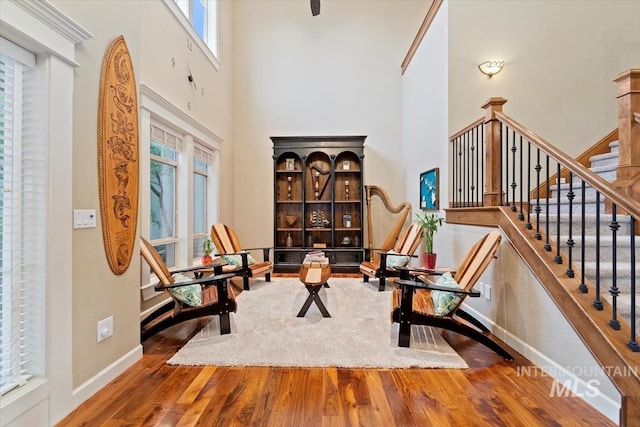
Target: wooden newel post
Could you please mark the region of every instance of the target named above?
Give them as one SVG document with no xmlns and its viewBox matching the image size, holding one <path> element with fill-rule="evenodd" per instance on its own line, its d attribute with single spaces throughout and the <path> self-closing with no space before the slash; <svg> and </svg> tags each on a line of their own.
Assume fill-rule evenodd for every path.
<svg viewBox="0 0 640 427">
<path fill-rule="evenodd" d="M 501 178 L 500 173 L 501 169 L 500 160 L 500 148 L 501 144 L 500 123 L 495 117 L 495 113 L 502 112 L 502 106 L 508 101 L 500 97 L 495 97 L 489 99 L 482 107 L 485 111 L 484 127 L 485 143 L 485 177 L 484 206 L 498 206 L 502 204 L 503 197 L 503 193 L 500 188 L 500 182 Z"/>
<path fill-rule="evenodd" d="M 617 76 L 613 81 L 618 83 L 618 90 L 617 94 L 618 104 L 619 161 L 616 180 L 613 185 L 624 194 L 637 201 L 640 200 L 640 124 L 635 120 L 634 115 L 640 116 L 640 69 L 630 69 Z"/>
</svg>

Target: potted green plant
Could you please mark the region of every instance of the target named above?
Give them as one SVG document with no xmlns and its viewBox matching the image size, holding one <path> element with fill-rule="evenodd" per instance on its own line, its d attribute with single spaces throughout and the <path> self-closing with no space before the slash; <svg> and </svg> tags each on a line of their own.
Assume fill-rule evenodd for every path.
<svg viewBox="0 0 640 427">
<path fill-rule="evenodd" d="M 438 228 L 442 226 L 445 219 L 434 213 L 423 213 L 421 214 L 416 213 L 417 218 L 416 222 L 423 228 L 424 240 L 423 264 L 426 269 L 434 269 L 436 262 L 436 255 L 433 251 L 434 234 L 437 232 Z"/>
<path fill-rule="evenodd" d="M 212 238 L 207 238 L 203 243 L 203 250 L 202 263 L 203 265 L 207 265 L 212 263 L 212 259 L 211 255 L 213 251 L 213 243 L 211 239 Z"/>
</svg>

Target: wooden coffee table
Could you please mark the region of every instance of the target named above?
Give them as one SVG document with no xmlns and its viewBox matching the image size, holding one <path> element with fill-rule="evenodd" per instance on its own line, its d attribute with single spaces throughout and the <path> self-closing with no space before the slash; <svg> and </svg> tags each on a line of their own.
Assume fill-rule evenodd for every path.
<svg viewBox="0 0 640 427">
<path fill-rule="evenodd" d="M 299 273 L 299 278 L 308 290 L 309 295 L 296 317 L 304 317 L 313 301 L 325 318 L 331 317 L 326 307 L 319 297 L 318 293 L 323 286 L 329 288 L 327 281 L 331 273 L 331 268 L 330 264 L 323 265 L 316 261 L 310 263 L 301 265 Z"/>
</svg>

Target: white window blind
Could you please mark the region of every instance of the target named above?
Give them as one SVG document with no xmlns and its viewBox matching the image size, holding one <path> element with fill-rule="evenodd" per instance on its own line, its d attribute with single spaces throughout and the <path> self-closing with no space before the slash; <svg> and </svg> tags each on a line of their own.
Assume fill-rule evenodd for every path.
<svg viewBox="0 0 640 427">
<path fill-rule="evenodd" d="M 207 170 L 207 166 L 212 164 L 213 154 L 208 150 L 197 145 L 194 145 L 194 155 L 193 153 L 194 160 L 194 167 L 199 170 L 206 172 Z"/>
<path fill-rule="evenodd" d="M 151 138 L 153 141 L 163 145 L 175 151 L 180 151 L 181 143 L 181 137 L 167 129 L 163 129 L 160 125 L 152 124 L 151 127 Z"/>
<path fill-rule="evenodd" d="M 44 84 L 37 76 L 34 55 L 2 40 L 3 52 L 19 58 L 20 62 L 8 56 L 0 55 L 0 186 L 2 190 L 0 201 L 1 224 L 0 237 L 0 395 L 25 384 L 30 377 L 43 375 L 44 355 L 44 302 L 46 273 L 44 264 L 46 243 L 47 158 L 43 108 L 42 101 L 45 97 Z"/>
</svg>

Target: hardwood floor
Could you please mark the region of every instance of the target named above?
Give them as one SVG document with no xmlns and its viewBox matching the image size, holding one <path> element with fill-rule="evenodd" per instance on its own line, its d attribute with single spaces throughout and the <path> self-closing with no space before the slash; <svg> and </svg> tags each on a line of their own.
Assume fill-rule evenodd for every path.
<svg viewBox="0 0 640 427">
<path fill-rule="evenodd" d="M 608 426 L 615 425 L 578 397 L 550 397 L 552 381 L 548 376 L 521 376 L 517 370 L 532 364 L 513 350 L 516 360 L 508 363 L 483 346 L 456 334 L 443 332 L 443 336 L 471 367 L 465 370 L 429 369 L 374 369 L 227 367 L 206 366 L 202 367 L 168 366 L 166 362 L 207 320 L 194 320 L 170 328 L 145 341 L 143 358 L 62 420 L 57 426 L 344 426 Z"/>
</svg>

